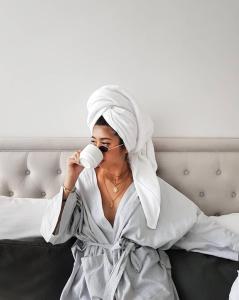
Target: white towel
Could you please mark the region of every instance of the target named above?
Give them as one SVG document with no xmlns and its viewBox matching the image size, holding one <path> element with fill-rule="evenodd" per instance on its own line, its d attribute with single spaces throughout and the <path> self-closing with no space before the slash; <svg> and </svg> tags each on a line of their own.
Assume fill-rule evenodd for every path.
<svg viewBox="0 0 239 300">
<path fill-rule="evenodd" d="M 124 142 L 128 153 L 129 162 L 131 167 L 135 187 L 142 205 L 143 210 L 145 215 L 148 227 L 155 229 L 157 225 L 158 219 L 160 212 L 160 205 L 161 199 L 159 182 L 156 175 L 157 165 L 152 139 L 153 129 L 153 123 L 150 117 L 142 111 L 134 100 L 121 88 L 116 85 L 106 85 L 96 90 L 89 98 L 87 104 L 88 115 L 87 120 L 88 125 L 92 135 L 94 125 L 100 116 L 102 115 L 110 126 L 117 132 Z"/>
</svg>

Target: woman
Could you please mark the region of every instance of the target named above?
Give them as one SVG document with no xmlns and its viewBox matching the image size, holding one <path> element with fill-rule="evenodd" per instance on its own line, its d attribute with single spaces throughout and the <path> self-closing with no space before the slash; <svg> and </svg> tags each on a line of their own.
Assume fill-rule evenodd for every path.
<svg viewBox="0 0 239 300">
<path fill-rule="evenodd" d="M 60 300 L 93 299 L 114 300 L 149 299 L 172 300 L 179 299 L 176 289 L 171 277 L 170 262 L 164 250 L 174 247 L 215 255 L 231 259 L 238 260 L 239 247 L 239 237 L 214 222 L 209 218 L 191 201 L 185 196 L 156 175 L 157 166 L 152 141 L 153 128 L 151 119 L 141 111 L 133 99 L 117 86 L 103 86 L 92 94 L 87 103 L 88 111 L 88 117 L 87 122 L 92 134 L 91 141 L 102 151 L 104 158 L 97 168 L 85 169 L 78 164 L 80 150 L 75 152 L 67 161 L 67 170 L 63 186 L 58 194 L 53 197 L 43 217 L 41 228 L 41 233 L 46 241 L 56 244 L 66 242 L 71 236 L 76 236 L 77 240 L 73 246 L 72 251 L 75 261 L 72 273 L 62 292 Z"/>
</svg>

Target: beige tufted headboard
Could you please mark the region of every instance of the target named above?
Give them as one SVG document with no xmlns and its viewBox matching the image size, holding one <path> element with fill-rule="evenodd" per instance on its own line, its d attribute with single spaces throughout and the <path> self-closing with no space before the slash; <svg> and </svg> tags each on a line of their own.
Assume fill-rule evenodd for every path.
<svg viewBox="0 0 239 300">
<path fill-rule="evenodd" d="M 217 215 L 235 212 L 239 212 L 239 138 L 153 138 L 158 166 L 158 175 L 193 201 L 208 215 Z M 41 198 L 49 198 L 57 193 L 64 179 L 66 164 L 66 159 L 77 149 L 81 149 L 89 142 L 89 138 L 0 138 L 0 194 L 7 196 Z"/>
</svg>

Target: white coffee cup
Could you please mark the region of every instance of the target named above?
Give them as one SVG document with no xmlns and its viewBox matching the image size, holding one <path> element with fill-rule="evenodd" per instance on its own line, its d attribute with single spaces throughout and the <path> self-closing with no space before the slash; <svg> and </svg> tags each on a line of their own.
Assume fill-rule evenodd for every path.
<svg viewBox="0 0 239 300">
<path fill-rule="evenodd" d="M 92 144 L 88 144 L 80 153 L 79 162 L 79 164 L 85 167 L 86 168 L 94 168 L 98 166 L 99 164 L 103 159 L 103 155 L 100 149 L 96 146 Z"/>
</svg>

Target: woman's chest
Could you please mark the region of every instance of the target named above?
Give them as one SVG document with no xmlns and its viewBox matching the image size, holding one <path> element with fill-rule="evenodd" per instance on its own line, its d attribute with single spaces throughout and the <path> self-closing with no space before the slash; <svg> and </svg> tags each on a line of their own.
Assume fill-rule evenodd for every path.
<svg viewBox="0 0 239 300">
<path fill-rule="evenodd" d="M 107 184 L 107 186 L 103 180 L 98 179 L 98 186 L 101 196 L 101 200 L 103 212 L 105 217 L 111 224 L 113 226 L 116 214 L 124 195 L 132 182 L 130 178 L 125 181 L 124 186 L 118 187 L 118 191 L 115 191 L 115 186 L 113 185 Z"/>
<path fill-rule="evenodd" d="M 104 214 L 105 217 L 111 224 L 113 226 L 115 218 L 116 213 L 118 209 L 119 203 L 121 202 L 122 198 L 120 195 L 118 198 L 117 195 L 109 195 L 108 191 L 103 187 L 99 187 L 101 195 L 102 207 Z M 115 198 L 116 196 L 116 199 L 113 198 Z"/>
<path fill-rule="evenodd" d="M 123 196 L 127 189 L 130 184 L 129 182 L 124 188 L 117 193 L 114 192 L 113 189 L 109 191 L 109 185 L 107 189 L 104 185 L 100 184 L 98 186 L 100 191 L 102 204 L 102 208 L 104 213 L 105 218 L 110 222 L 112 226 L 113 226 L 115 218 L 119 205 L 122 200 Z"/>
</svg>

